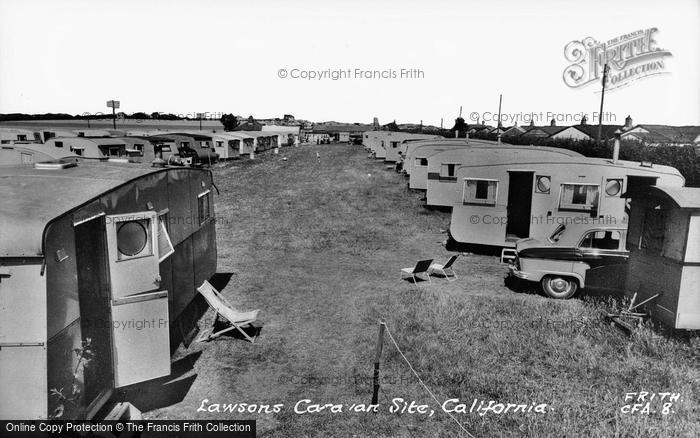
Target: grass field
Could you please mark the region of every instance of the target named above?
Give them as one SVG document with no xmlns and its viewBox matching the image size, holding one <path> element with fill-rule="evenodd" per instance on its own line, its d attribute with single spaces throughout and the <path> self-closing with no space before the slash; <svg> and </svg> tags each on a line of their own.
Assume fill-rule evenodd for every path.
<svg viewBox="0 0 700 438">
<path fill-rule="evenodd" d="M 406 436 L 435 437 L 467 436 L 458 423 L 475 436 L 700 436 L 700 410 L 696 396 L 700 391 L 700 343 L 697 338 L 669 338 L 645 327 L 629 337 L 605 323 L 601 311 L 612 304 L 592 297 L 558 302 L 530 292 L 517 293 L 503 286 L 505 268 L 496 257 L 464 254 L 457 261 L 458 282 L 435 278 L 431 283 L 418 286 L 399 280 L 399 270 L 427 257 L 445 261 L 451 254 L 443 247 L 450 214 L 422 209 L 421 194 L 407 191 L 405 179 L 366 156 L 360 146 L 317 145 L 282 150 L 280 156 L 270 155 L 223 164 L 213 172 L 220 194 L 216 199 L 219 272 L 232 275 L 223 293 L 242 310 L 260 308 L 265 325 L 255 345 L 227 337 L 177 350 L 175 360 L 192 368 L 179 379 L 190 379 L 185 392 L 174 401 L 152 405 L 147 418 L 257 419 L 258 437 L 343 436 L 372 437 Z M 385 339 L 381 367 L 382 384 L 378 413 L 347 412 L 352 403 L 371 403 L 374 355 L 379 321 L 383 319 L 405 356 L 439 400 L 458 399 L 469 409 L 475 399 L 506 404 L 546 405 L 544 413 L 453 413 L 456 421 L 447 415 L 419 383 L 387 335 Z M 622 413 L 626 392 L 680 393 L 667 416 L 661 413 L 662 404 L 656 400 L 649 405 L 655 414 Z M 284 404 L 279 413 L 244 414 L 207 411 L 223 403 Z M 388 412 L 393 398 L 429 405 L 434 415 Z M 304 398 L 320 404 L 343 404 L 343 412 L 294 413 L 295 404 Z M 199 323 L 204 326 L 211 322 L 210 312 Z"/>
</svg>

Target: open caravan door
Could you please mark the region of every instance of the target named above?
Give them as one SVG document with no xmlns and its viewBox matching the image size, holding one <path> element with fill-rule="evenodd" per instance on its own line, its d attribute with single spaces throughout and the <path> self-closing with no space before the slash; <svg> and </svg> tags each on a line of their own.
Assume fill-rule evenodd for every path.
<svg viewBox="0 0 700 438">
<path fill-rule="evenodd" d="M 112 347 L 113 351 L 114 387 L 120 387 L 164 376 L 170 374 L 170 360 L 168 292 L 160 290 L 158 235 L 161 227 L 156 212 L 148 212 L 106 216 L 107 248 L 111 297 L 110 301 L 113 335 Z"/>
</svg>

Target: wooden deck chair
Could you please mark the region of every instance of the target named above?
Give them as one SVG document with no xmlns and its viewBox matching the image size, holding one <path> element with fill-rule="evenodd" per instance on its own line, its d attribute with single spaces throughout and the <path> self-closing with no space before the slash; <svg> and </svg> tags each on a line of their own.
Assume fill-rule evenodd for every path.
<svg viewBox="0 0 700 438">
<path fill-rule="evenodd" d="M 448 281 L 454 281 L 458 279 L 458 278 L 452 267 L 459 255 L 454 255 L 444 264 L 434 263 L 430 265 L 429 270 L 429 274 L 438 273 L 442 274 Z M 448 276 L 448 270 L 452 274 Z"/>
<path fill-rule="evenodd" d="M 239 331 L 249 342 L 254 343 L 257 334 L 253 337 L 249 336 L 242 328 L 256 321 L 260 309 L 246 312 L 242 312 L 235 310 L 222 294 L 213 287 L 208 281 L 205 281 L 197 290 L 206 300 L 210 307 L 212 307 L 216 312 L 211 329 L 208 333 L 204 333 L 198 337 L 197 341 L 205 340 L 209 341 L 225 333 L 235 329 Z M 231 326 L 214 333 L 214 326 L 219 315 L 232 325 Z"/>
<path fill-rule="evenodd" d="M 413 280 L 414 284 L 417 284 L 417 275 L 422 273 L 426 274 L 428 281 L 431 282 L 430 275 L 428 275 L 428 270 L 430 266 L 433 261 L 431 258 L 426 260 L 421 260 L 416 263 L 415 267 L 411 268 L 405 268 L 401 269 L 400 279 L 404 279 L 407 276 L 411 276 Z"/>
</svg>

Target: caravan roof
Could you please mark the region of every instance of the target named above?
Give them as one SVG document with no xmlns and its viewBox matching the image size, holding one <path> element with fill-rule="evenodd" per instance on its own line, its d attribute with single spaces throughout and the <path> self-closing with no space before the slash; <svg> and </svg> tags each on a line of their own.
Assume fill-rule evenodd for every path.
<svg viewBox="0 0 700 438">
<path fill-rule="evenodd" d="M 695 210 L 696 209 L 700 209 L 700 188 L 694 187 L 659 186 L 646 187 L 647 192 L 646 195 L 650 195 L 662 199 L 670 199 L 679 208 Z M 623 197 L 634 197 L 635 194 L 626 193 Z"/>
<path fill-rule="evenodd" d="M 44 228 L 51 220 L 87 203 L 94 198 L 131 180 L 147 174 L 159 172 L 165 170 L 131 164 L 123 165 L 112 163 L 83 162 L 78 166 L 62 169 L 42 169 L 22 167 L 0 168 L 0 197 L 4 200 L 0 205 L 0 220 L 3 225 L 0 229 L 0 257 L 15 256 L 40 256 L 43 251 L 42 244 Z"/>
</svg>

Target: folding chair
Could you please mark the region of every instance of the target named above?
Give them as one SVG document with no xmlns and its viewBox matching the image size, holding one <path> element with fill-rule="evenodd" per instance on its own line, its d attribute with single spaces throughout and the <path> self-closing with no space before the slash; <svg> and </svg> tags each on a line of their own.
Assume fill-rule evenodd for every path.
<svg viewBox="0 0 700 438">
<path fill-rule="evenodd" d="M 459 255 L 454 255 L 443 265 L 438 263 L 434 263 L 430 265 L 429 270 L 429 274 L 438 273 L 442 274 L 448 281 L 454 281 L 458 279 L 458 278 L 452 267 Z M 448 270 L 452 274 L 448 276 Z M 454 278 L 450 279 L 451 275 Z"/>
<path fill-rule="evenodd" d="M 235 310 L 222 294 L 213 287 L 208 281 L 205 281 L 197 290 L 206 300 L 210 307 L 212 307 L 216 312 L 211 329 L 208 333 L 204 333 L 198 337 L 197 341 L 205 340 L 209 341 L 225 333 L 235 329 L 239 331 L 247 340 L 253 343 L 258 334 L 251 338 L 242 328 L 256 321 L 260 309 L 246 312 L 242 312 Z M 231 326 L 214 333 L 214 326 L 217 320 L 218 316 L 221 316 L 232 325 Z"/>
<path fill-rule="evenodd" d="M 407 276 L 411 276 L 415 285 L 418 279 L 417 275 L 422 273 L 426 274 L 428 281 L 431 282 L 430 275 L 428 274 L 428 270 L 430 266 L 433 261 L 431 258 L 427 260 L 421 260 L 416 263 L 415 267 L 411 268 L 405 268 L 401 269 L 400 279 L 403 279 Z"/>
</svg>

